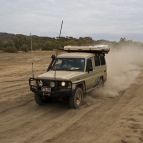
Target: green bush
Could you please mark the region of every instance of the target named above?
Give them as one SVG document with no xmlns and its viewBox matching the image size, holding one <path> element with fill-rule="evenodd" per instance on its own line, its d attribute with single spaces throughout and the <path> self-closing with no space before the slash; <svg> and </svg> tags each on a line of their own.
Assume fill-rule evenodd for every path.
<svg viewBox="0 0 143 143">
<path fill-rule="evenodd" d="M 8 48 L 3 48 L 2 50 L 3 52 L 12 53 L 17 53 L 19 51 L 14 47 L 6 47 Z"/>
<path fill-rule="evenodd" d="M 41 45 L 43 51 L 44 50 L 52 50 L 54 47 L 53 43 L 49 42 L 46 42 Z"/>
<path fill-rule="evenodd" d="M 43 46 L 42 49 L 43 50 L 52 50 L 54 48 L 50 47 Z"/>
<path fill-rule="evenodd" d="M 22 51 L 24 52 L 28 52 L 29 50 L 28 46 L 25 44 L 23 44 L 21 48 Z"/>
</svg>

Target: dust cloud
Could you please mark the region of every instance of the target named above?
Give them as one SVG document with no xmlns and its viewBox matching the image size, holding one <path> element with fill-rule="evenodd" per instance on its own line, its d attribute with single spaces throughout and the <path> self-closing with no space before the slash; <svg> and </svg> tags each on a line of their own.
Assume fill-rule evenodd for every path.
<svg viewBox="0 0 143 143">
<path fill-rule="evenodd" d="M 106 55 L 107 69 L 107 80 L 104 85 L 104 88 L 102 89 L 95 90 L 90 93 L 91 95 L 91 97 L 114 97 L 119 96 L 119 93 L 125 90 L 133 83 L 140 73 L 140 72 L 143 67 L 143 48 L 133 47 L 126 47 L 124 46 L 120 48 L 111 48 L 109 54 Z"/>
</svg>

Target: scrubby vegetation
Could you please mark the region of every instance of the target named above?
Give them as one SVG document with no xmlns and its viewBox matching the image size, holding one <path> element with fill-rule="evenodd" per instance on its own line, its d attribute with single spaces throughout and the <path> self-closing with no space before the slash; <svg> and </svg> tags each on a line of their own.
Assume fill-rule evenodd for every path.
<svg viewBox="0 0 143 143">
<path fill-rule="evenodd" d="M 96 41 L 94 40 L 90 37 L 82 37 L 78 38 L 68 37 L 58 37 L 54 38 L 48 37 L 40 37 L 33 35 L 32 36 L 32 37 L 19 34 L 15 35 L 14 34 L 0 33 L 0 50 L 2 50 L 4 52 L 9 52 L 11 53 L 20 51 L 27 52 L 30 50 L 31 50 L 31 37 L 32 39 L 32 49 L 35 50 L 51 50 L 62 47 L 68 45 L 88 45 L 103 44 L 107 44 L 111 46 L 117 47 L 123 45 L 129 45 L 127 46 L 133 45 L 137 45 L 143 47 L 143 44 L 139 42 L 134 42 L 131 40 L 126 40 L 126 38 L 122 38 L 118 41 L 120 42 L 112 42 L 104 40 L 98 40 Z"/>
<path fill-rule="evenodd" d="M 5 47 L 7 48 L 3 48 L 2 51 L 4 52 L 13 53 L 17 53 L 19 51 L 14 47 Z"/>
</svg>

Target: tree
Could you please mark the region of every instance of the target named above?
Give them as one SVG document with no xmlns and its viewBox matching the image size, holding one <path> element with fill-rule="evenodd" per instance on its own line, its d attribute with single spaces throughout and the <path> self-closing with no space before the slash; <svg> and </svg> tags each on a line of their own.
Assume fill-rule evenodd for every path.
<svg viewBox="0 0 143 143">
<path fill-rule="evenodd" d="M 126 40 L 125 36 L 124 38 L 120 38 L 120 42 L 125 42 Z"/>
<path fill-rule="evenodd" d="M 16 48 L 14 47 L 5 47 L 7 48 L 3 48 L 2 51 L 4 52 L 13 53 L 17 53 L 18 52 Z"/>
<path fill-rule="evenodd" d="M 28 46 L 26 47 L 30 47 L 30 41 L 27 37 L 26 39 L 26 36 L 20 35 L 16 35 L 16 36 L 11 38 L 13 42 L 14 47 L 18 50 L 22 50 L 22 45 L 24 44 Z"/>
<path fill-rule="evenodd" d="M 3 47 L 3 43 L 1 39 L 0 41 L 0 49 L 1 51 Z"/>
<path fill-rule="evenodd" d="M 23 52 L 28 52 L 29 50 L 28 46 L 26 44 L 22 44 L 21 49 Z"/>
</svg>

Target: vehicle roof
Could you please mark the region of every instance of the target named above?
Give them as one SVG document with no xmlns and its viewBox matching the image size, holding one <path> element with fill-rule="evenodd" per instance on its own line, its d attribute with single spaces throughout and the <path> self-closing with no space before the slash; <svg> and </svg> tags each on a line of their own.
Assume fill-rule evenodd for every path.
<svg viewBox="0 0 143 143">
<path fill-rule="evenodd" d="M 64 46 L 64 48 L 59 48 L 59 50 L 62 50 L 68 52 L 81 52 L 99 54 L 108 54 L 108 53 L 110 50 L 110 48 L 108 48 L 108 45 L 101 45 L 87 46 L 71 46 L 67 45 L 69 46 Z"/>
<path fill-rule="evenodd" d="M 92 46 L 64 46 L 64 51 L 77 51 L 81 50 L 86 51 L 90 51 L 91 53 L 91 51 L 95 52 L 96 51 L 100 51 L 104 50 L 105 51 L 109 51 L 108 45 L 96 45 Z"/>
<path fill-rule="evenodd" d="M 58 57 L 63 58 L 67 57 L 65 58 L 88 58 L 94 56 L 95 54 L 83 52 L 75 52 L 73 53 L 66 53 L 56 56 Z"/>
</svg>

